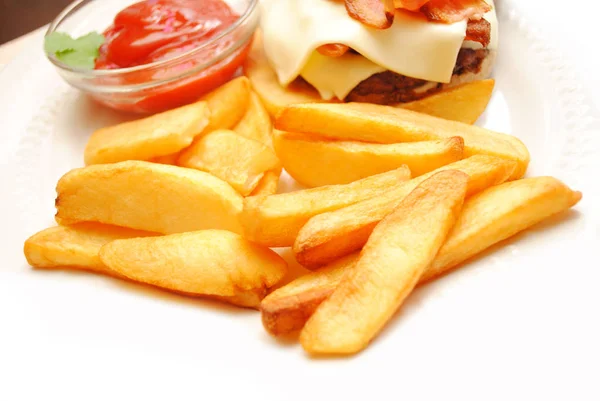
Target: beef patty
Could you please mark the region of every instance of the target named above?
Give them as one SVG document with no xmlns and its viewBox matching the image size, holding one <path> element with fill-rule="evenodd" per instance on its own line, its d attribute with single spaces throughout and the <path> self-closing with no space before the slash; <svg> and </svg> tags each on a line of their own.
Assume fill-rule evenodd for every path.
<svg viewBox="0 0 600 401">
<path fill-rule="evenodd" d="M 346 102 L 362 102 L 380 104 L 392 104 L 408 102 L 420 99 L 426 96 L 441 89 L 442 83 L 433 84 L 428 81 L 412 78 L 389 71 L 385 71 L 373 75 L 360 83 L 349 93 L 345 99 Z M 483 62 L 489 52 L 487 49 L 470 49 L 462 48 L 459 53 L 453 74 L 458 76 L 468 73 L 479 73 Z"/>
</svg>

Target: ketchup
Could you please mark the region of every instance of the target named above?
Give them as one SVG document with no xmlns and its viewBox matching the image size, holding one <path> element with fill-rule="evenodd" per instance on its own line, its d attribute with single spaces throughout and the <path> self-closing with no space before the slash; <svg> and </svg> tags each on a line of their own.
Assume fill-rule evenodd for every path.
<svg viewBox="0 0 600 401">
<path fill-rule="evenodd" d="M 129 6 L 116 15 L 114 22 L 104 33 L 106 43 L 100 48 L 99 55 L 96 61 L 96 69 L 108 69 L 132 67 L 147 64 L 176 56 L 181 53 L 189 51 L 213 37 L 231 25 L 239 18 L 223 0 L 147 0 Z"/>
<path fill-rule="evenodd" d="M 146 0 L 134 4 L 124 9 L 115 16 L 113 24 L 104 31 L 105 39 L 95 63 L 95 69 L 116 69 L 140 66 L 172 58 L 194 49 L 217 35 L 235 23 L 240 17 L 222 0 Z M 225 83 L 233 77 L 243 63 L 251 47 L 251 43 L 247 43 L 228 57 L 190 77 L 154 89 L 148 92 L 143 99 L 133 104 L 118 107 L 126 111 L 155 113 L 196 101 L 201 96 Z M 128 73 L 124 83 L 129 84 L 145 83 L 177 75 L 179 69 L 188 70 L 199 64 L 207 63 L 233 45 L 235 38 L 221 38 L 217 44 L 181 65 L 165 67 L 158 71 L 140 71 Z"/>
</svg>

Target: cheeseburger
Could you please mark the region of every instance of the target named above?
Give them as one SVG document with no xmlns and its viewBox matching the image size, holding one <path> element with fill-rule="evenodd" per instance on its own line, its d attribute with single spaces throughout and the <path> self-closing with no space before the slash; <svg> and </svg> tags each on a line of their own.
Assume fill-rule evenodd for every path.
<svg viewBox="0 0 600 401">
<path fill-rule="evenodd" d="M 258 91 L 278 84 L 281 97 L 267 100 L 289 104 L 294 101 L 363 102 L 390 105 L 418 100 L 448 87 L 490 77 L 498 46 L 498 26 L 493 0 L 261 0 L 260 55 L 254 51 L 250 75 L 251 80 L 258 77 Z M 271 72 L 273 82 L 265 83 L 267 67 Z"/>
</svg>

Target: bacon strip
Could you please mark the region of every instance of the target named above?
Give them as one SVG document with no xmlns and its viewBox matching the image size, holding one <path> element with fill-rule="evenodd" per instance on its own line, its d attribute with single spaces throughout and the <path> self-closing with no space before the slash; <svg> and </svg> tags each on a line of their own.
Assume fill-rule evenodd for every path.
<svg viewBox="0 0 600 401">
<path fill-rule="evenodd" d="M 484 46 L 482 47 L 486 47 L 489 45 L 491 37 L 491 26 L 490 22 L 484 19 L 480 19 L 478 20 L 469 20 L 467 27 L 466 36 L 465 40 L 473 41 L 478 42 Z"/>
<path fill-rule="evenodd" d="M 429 2 L 429 0 L 394 0 L 394 4 L 395 8 L 408 10 L 411 11 L 419 11 L 422 6 Z"/>
<path fill-rule="evenodd" d="M 484 0 L 344 0 L 348 14 L 353 18 L 368 26 L 378 29 L 387 29 L 393 24 L 395 9 L 403 9 L 409 11 L 422 13 L 429 21 L 447 23 L 453 23 L 465 20 L 471 20 L 478 21 L 483 19 L 484 14 L 492 10 L 492 6 Z M 486 27 L 473 26 L 473 38 L 482 44 L 483 36 L 476 30 L 481 30 Z"/>
<path fill-rule="evenodd" d="M 392 17 L 392 23 L 394 18 L 396 10 L 395 3 L 394 5 L 394 0 L 383 0 L 384 5 L 384 9 L 388 18 Z"/>
<path fill-rule="evenodd" d="M 344 55 L 349 49 L 349 47 L 345 45 L 341 44 L 326 44 L 328 45 L 323 45 L 317 48 L 317 51 L 321 54 L 325 56 L 332 57 L 340 57 Z"/>
<path fill-rule="evenodd" d="M 430 0 L 428 3 L 421 7 L 421 11 L 429 20 L 447 23 L 453 23 L 467 19 L 480 20 L 486 12 L 491 11 L 492 7 L 483 0 Z"/>
<path fill-rule="evenodd" d="M 385 4 L 380 0 L 345 0 L 346 10 L 351 17 L 370 27 L 378 29 L 387 29 L 392 25 L 394 18 L 394 14 L 393 10 L 389 10 L 389 0 L 385 0 Z"/>
</svg>

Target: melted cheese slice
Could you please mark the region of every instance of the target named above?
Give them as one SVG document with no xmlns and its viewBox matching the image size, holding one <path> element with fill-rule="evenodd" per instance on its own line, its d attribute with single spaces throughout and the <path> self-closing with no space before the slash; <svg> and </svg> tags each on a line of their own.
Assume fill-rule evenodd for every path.
<svg viewBox="0 0 600 401">
<path fill-rule="evenodd" d="M 404 75 L 429 81 L 446 83 L 450 82 L 459 50 L 463 45 L 475 48 L 477 44 L 465 43 L 466 21 L 450 24 L 431 23 L 401 11 L 397 11 L 394 23 L 389 29 L 383 30 L 372 29 L 348 16 L 343 2 L 328 0 L 261 0 L 261 27 L 265 52 L 282 86 L 286 86 L 300 76 L 316 88 L 325 100 L 335 98 L 342 99 L 359 83 L 376 73 L 388 70 Z M 315 51 L 319 46 L 333 43 L 345 44 L 361 54 L 348 54 L 338 58 L 326 57 Z M 497 24 L 494 10 L 485 16 L 492 25 L 492 36 L 489 48 L 497 46 Z"/>
<path fill-rule="evenodd" d="M 357 54 L 347 53 L 340 57 L 335 58 L 324 56 L 317 52 L 313 52 L 300 74 L 305 80 L 318 90 L 321 96 L 325 100 L 330 100 L 335 97 L 339 99 L 344 99 L 352 89 L 365 79 L 375 74 L 387 70 L 364 57 Z"/>
</svg>

